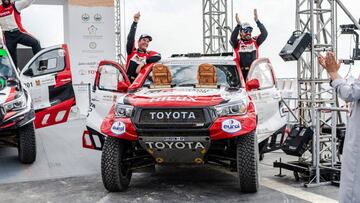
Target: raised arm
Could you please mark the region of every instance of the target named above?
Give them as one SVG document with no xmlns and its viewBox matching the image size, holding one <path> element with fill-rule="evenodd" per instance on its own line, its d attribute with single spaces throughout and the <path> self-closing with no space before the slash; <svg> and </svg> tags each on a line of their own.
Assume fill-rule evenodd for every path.
<svg viewBox="0 0 360 203">
<path fill-rule="evenodd" d="M 30 6 L 35 0 L 19 0 L 14 2 L 15 7 L 18 12 L 22 12 L 20 11 Z"/>
<path fill-rule="evenodd" d="M 257 44 L 260 46 L 266 39 L 268 35 L 268 33 L 264 25 L 258 20 L 256 22 L 261 34 L 256 38 Z"/>
<path fill-rule="evenodd" d="M 128 56 L 133 50 L 135 46 L 135 35 L 137 27 L 137 22 L 133 22 L 131 26 L 131 28 L 127 38 L 127 43 L 126 48 Z"/>
<path fill-rule="evenodd" d="M 241 24 L 240 20 L 238 16 L 238 13 L 236 13 L 236 17 L 235 17 L 237 22 L 237 26 L 234 29 L 231 35 L 230 42 L 231 46 L 235 49 L 237 48 L 239 40 L 238 39 L 239 34 L 241 29 Z"/>
<path fill-rule="evenodd" d="M 254 9 L 254 19 L 260 31 L 260 35 L 256 37 L 256 41 L 258 46 L 260 46 L 266 39 L 268 35 L 268 33 L 264 25 L 259 21 L 258 16 L 257 9 Z"/>
<path fill-rule="evenodd" d="M 135 46 L 135 36 L 138 22 L 140 18 L 140 12 L 139 12 L 134 15 L 134 20 L 131 26 L 130 31 L 127 38 L 127 43 L 126 48 L 128 56 L 133 50 Z"/>
</svg>

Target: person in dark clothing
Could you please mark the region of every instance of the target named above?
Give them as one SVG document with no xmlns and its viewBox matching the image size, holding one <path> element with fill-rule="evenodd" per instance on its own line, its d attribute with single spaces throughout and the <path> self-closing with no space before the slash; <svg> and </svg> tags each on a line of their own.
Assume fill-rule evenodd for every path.
<svg viewBox="0 0 360 203">
<path fill-rule="evenodd" d="M 32 4 L 34 0 L 19 0 L 12 3 L 10 0 L 2 0 L 2 4 L 0 7 L 0 26 L 3 32 L 5 39 L 6 46 L 16 67 L 17 67 L 17 51 L 16 53 L 17 45 L 20 44 L 31 47 L 34 55 L 40 51 L 41 47 L 39 41 L 35 38 L 29 34 L 27 32 L 23 27 L 21 23 L 21 19 L 20 12 L 24 9 L 28 7 Z"/>
<path fill-rule="evenodd" d="M 138 48 L 135 48 L 135 35 L 138 22 L 140 18 L 140 12 L 139 12 L 134 15 L 134 22 L 133 22 L 129 33 L 127 39 L 127 44 L 126 48 L 128 56 L 127 59 L 126 67 L 127 75 L 131 83 L 134 81 L 138 74 L 141 70 L 146 64 L 158 62 L 161 58 L 160 54 L 154 51 L 147 51 L 148 46 L 151 41 L 152 41 L 152 37 L 151 36 L 146 34 L 142 34 L 139 38 L 138 43 Z"/>
<path fill-rule="evenodd" d="M 261 33 L 260 35 L 254 37 L 253 38 L 251 34 L 253 30 L 249 23 L 245 23 L 241 24 L 238 14 L 236 12 L 236 20 L 238 24 L 233 31 L 231 35 L 230 43 L 234 50 L 236 58 L 239 62 L 243 75 L 244 79 L 246 80 L 248 73 L 252 63 L 258 58 L 259 54 L 259 46 L 267 39 L 268 33 L 264 25 L 259 21 L 257 11 L 258 10 L 254 9 L 254 19 Z M 240 35 L 240 39 L 238 39 L 239 33 Z"/>
</svg>

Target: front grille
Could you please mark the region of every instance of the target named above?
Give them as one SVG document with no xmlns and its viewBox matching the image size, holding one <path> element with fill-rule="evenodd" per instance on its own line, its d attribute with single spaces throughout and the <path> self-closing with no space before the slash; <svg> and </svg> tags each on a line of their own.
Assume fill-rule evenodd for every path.
<svg viewBox="0 0 360 203">
<path fill-rule="evenodd" d="M 138 129 L 191 129 L 207 129 L 212 122 L 212 120 L 208 109 L 204 108 L 143 108 L 135 110 L 135 117 L 132 119 Z"/>
<path fill-rule="evenodd" d="M 203 123 L 207 120 L 205 118 L 204 111 L 201 109 L 146 109 L 141 111 L 141 115 L 139 121 L 140 124 L 186 124 L 199 123 Z"/>
<path fill-rule="evenodd" d="M 208 130 L 204 130 L 202 131 L 172 131 L 168 132 L 160 131 L 140 132 L 137 134 L 141 137 L 143 136 L 158 137 L 197 137 L 204 136 L 202 137 L 209 136 L 209 132 Z"/>
</svg>

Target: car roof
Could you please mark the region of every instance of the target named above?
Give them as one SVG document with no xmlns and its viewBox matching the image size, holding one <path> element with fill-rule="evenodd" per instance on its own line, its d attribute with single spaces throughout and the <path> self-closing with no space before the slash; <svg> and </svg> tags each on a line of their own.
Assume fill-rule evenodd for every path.
<svg viewBox="0 0 360 203">
<path fill-rule="evenodd" d="M 224 55 L 220 54 L 175 54 L 177 55 L 172 55 L 171 57 L 163 59 L 159 62 L 169 64 L 190 64 L 209 63 L 215 65 L 236 65 L 234 58 L 231 54 Z"/>
</svg>

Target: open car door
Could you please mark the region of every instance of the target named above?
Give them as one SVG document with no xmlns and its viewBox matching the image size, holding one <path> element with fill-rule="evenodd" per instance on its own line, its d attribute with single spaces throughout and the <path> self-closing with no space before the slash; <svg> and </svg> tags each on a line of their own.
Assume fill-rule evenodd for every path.
<svg viewBox="0 0 360 203">
<path fill-rule="evenodd" d="M 110 61 L 100 61 L 96 75 L 95 80 L 91 97 L 91 102 L 87 118 L 86 125 L 90 133 L 94 134 L 101 133 L 101 126 L 104 120 L 109 114 L 113 109 L 117 99 L 118 98 L 125 95 L 130 84 L 129 80 L 124 69 L 118 63 Z"/>
<path fill-rule="evenodd" d="M 281 101 L 280 91 L 276 88 L 276 80 L 272 64 L 270 63 L 269 59 L 265 58 L 261 58 L 253 62 L 248 75 L 247 80 L 247 84 L 252 83 L 256 78 L 260 84 L 258 89 L 249 90 L 248 92 L 254 101 L 256 106 L 258 119 L 257 131 L 258 141 L 259 143 L 265 140 L 274 133 L 283 127 L 286 123 L 286 115 L 284 112 L 284 108 Z"/>
<path fill-rule="evenodd" d="M 66 122 L 68 119 L 71 108 L 75 105 L 75 96 L 72 84 L 69 55 L 67 46 L 65 44 L 44 49 L 34 56 L 23 69 L 20 74 L 21 81 L 29 92 L 31 96 L 35 113 L 35 127 L 40 128 Z"/>
</svg>

